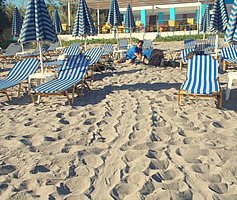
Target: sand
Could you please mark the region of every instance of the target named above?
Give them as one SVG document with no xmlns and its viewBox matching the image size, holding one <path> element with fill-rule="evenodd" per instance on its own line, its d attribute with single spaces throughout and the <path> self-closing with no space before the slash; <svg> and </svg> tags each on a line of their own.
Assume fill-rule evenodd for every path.
<svg viewBox="0 0 237 200">
<path fill-rule="evenodd" d="M 178 106 L 177 95 L 178 88 L 185 78 L 185 69 L 181 73 L 178 67 L 150 67 L 142 64 L 129 66 L 120 64 L 116 66 L 116 70 L 103 73 L 96 73 L 93 91 L 84 90 L 84 95 L 77 98 L 72 106 L 67 105 L 65 97 L 42 98 L 42 102 L 38 105 L 33 105 L 29 96 L 25 93 L 18 99 L 11 88 L 12 99 L 9 103 L 5 96 L 0 93 L 0 199 L 29 200 L 33 199 L 42 200 L 49 199 L 82 200 L 87 199 L 100 200 L 119 199 L 134 200 L 139 199 L 154 200 L 158 199 L 171 200 L 233 200 L 237 199 L 237 92 L 237 86 L 235 83 L 229 101 L 223 101 L 223 109 L 218 109 L 216 99 L 183 99 L 182 106 Z M 175 43 L 159 43 L 157 47 L 164 49 L 181 49 L 181 42 Z M 221 87 L 225 89 L 227 81 L 226 73 L 220 75 Z M 6 72 L 1 72 L 2 77 Z"/>
</svg>

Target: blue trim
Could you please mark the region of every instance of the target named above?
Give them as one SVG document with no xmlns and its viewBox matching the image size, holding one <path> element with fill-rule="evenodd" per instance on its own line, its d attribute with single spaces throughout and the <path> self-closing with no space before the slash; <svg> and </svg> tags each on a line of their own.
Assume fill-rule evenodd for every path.
<svg viewBox="0 0 237 200">
<path fill-rule="evenodd" d="M 163 24 L 164 22 L 164 12 L 158 12 L 158 22 L 159 24 Z"/>
<path fill-rule="evenodd" d="M 234 0 L 225 0 L 225 3 L 228 4 L 233 4 L 234 2 Z"/>
<path fill-rule="evenodd" d="M 146 10 L 141 10 L 141 22 L 144 26 L 145 29 L 146 26 Z"/>
<path fill-rule="evenodd" d="M 170 8 L 170 20 L 175 20 L 176 18 L 176 8 Z"/>
</svg>

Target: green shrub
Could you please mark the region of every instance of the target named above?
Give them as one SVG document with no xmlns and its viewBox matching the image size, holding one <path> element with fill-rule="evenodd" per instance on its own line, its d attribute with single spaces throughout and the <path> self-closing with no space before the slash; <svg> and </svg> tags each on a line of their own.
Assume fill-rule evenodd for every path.
<svg viewBox="0 0 237 200">
<path fill-rule="evenodd" d="M 160 36 L 153 40 L 155 42 L 163 42 L 178 41 L 182 41 L 186 39 L 203 39 L 203 34 L 197 34 L 195 35 L 176 35 L 172 36 L 160 37 Z M 223 32 L 222 34 L 221 32 L 219 35 L 220 38 L 223 38 L 224 36 Z M 205 37 L 206 38 L 210 36 L 210 34 L 206 34 Z"/>
<path fill-rule="evenodd" d="M 117 44 L 117 39 L 107 39 L 103 38 L 101 39 L 97 39 L 91 38 L 93 39 L 88 39 L 87 42 L 87 44 L 107 44 L 105 43 L 113 44 Z M 62 41 L 62 45 L 65 46 L 70 46 L 70 44 L 77 42 L 82 44 L 82 45 L 84 44 L 84 40 L 80 39 L 76 39 L 74 40 L 66 41 Z M 134 43 L 138 42 L 139 39 L 135 38 L 132 38 L 132 42 Z M 121 37 L 120 39 L 122 39 Z"/>
</svg>

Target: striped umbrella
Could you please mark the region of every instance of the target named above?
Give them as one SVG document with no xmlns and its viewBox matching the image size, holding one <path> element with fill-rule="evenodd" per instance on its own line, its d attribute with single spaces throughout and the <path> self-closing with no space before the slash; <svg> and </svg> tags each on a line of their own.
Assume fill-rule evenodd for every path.
<svg viewBox="0 0 237 200">
<path fill-rule="evenodd" d="M 58 40 L 52 21 L 49 14 L 44 0 L 29 0 L 27 6 L 22 28 L 20 35 L 20 41 L 23 43 L 31 42 L 33 41 L 37 41 L 38 47 L 39 45 L 40 55 L 41 67 L 41 71 L 44 72 L 43 65 L 43 57 L 42 53 L 41 42 L 46 41 L 54 43 Z"/>
<path fill-rule="evenodd" d="M 116 38 L 116 34 L 117 26 L 122 25 L 122 21 L 121 16 L 119 9 L 119 6 L 117 0 L 111 0 L 110 11 L 109 9 L 108 19 L 108 23 L 112 26 L 114 27 L 114 38 Z"/>
<path fill-rule="evenodd" d="M 224 41 L 229 42 L 227 43 L 236 42 L 237 40 L 237 0 L 235 0 L 233 5 L 231 11 L 226 31 Z"/>
<path fill-rule="evenodd" d="M 131 8 L 130 4 L 128 4 L 126 12 L 125 21 L 125 28 L 129 29 L 130 35 L 130 42 L 131 44 L 132 33 L 131 29 L 135 27 L 136 27 L 134 17 L 132 12 L 132 8 Z"/>
<path fill-rule="evenodd" d="M 203 39 L 205 39 L 205 33 L 209 31 L 210 19 L 210 9 L 209 5 L 206 5 L 204 13 L 204 16 L 202 17 L 201 22 L 200 31 L 203 32 Z"/>
<path fill-rule="evenodd" d="M 218 43 L 218 32 L 224 32 L 226 28 L 228 20 L 228 15 L 226 6 L 224 0 L 215 0 L 214 6 L 213 9 L 213 14 L 211 16 L 210 26 L 210 30 L 211 32 L 215 32 L 216 34 L 215 48 L 215 52 L 217 53 Z"/>
<path fill-rule="evenodd" d="M 18 37 L 20 33 L 22 26 L 22 18 L 19 11 L 17 7 L 16 6 L 13 13 L 12 26 L 12 34 L 14 37 Z"/>
<path fill-rule="evenodd" d="M 54 25 L 56 33 L 56 34 L 60 35 L 62 32 L 62 26 L 61 21 L 59 16 L 58 11 L 56 8 L 54 11 Z M 58 37 L 60 44 L 60 46 L 62 46 L 61 41 Z"/>
<path fill-rule="evenodd" d="M 224 32 L 228 21 L 228 15 L 226 6 L 224 0 L 215 0 L 215 3 L 213 9 L 213 13 L 211 17 L 210 26 L 210 31 L 213 32 Z"/>
<path fill-rule="evenodd" d="M 97 34 L 97 32 L 94 26 L 94 23 L 92 18 L 85 0 L 79 0 L 78 4 L 78 8 L 76 18 L 74 23 L 73 36 L 81 36 L 85 38 L 85 50 L 86 48 L 86 42 L 87 36 L 92 36 Z"/>
</svg>

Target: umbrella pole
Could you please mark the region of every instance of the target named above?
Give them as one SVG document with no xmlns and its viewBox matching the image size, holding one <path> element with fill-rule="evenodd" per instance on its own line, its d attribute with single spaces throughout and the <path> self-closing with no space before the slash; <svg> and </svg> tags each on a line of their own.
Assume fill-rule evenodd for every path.
<svg viewBox="0 0 237 200">
<path fill-rule="evenodd" d="M 58 37 L 59 42 L 60 46 L 61 47 L 62 47 L 62 43 L 60 37 Z M 59 36 L 60 36 L 60 35 L 59 34 Z"/>
<path fill-rule="evenodd" d="M 44 73 L 43 61 L 43 57 L 42 50 L 41 43 L 39 40 L 38 43 L 40 54 L 40 60 L 41 72 Z"/>
<path fill-rule="evenodd" d="M 85 52 L 87 49 L 87 37 L 85 35 Z"/>
<path fill-rule="evenodd" d="M 216 34 L 215 43 L 215 50 L 216 56 L 217 58 L 218 50 L 218 44 L 219 36 L 220 35 Z"/>
<path fill-rule="evenodd" d="M 130 46 L 132 43 L 132 37 L 131 26 L 130 29 Z"/>
</svg>

